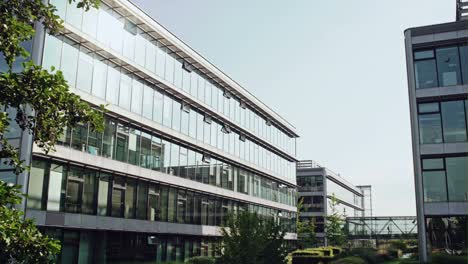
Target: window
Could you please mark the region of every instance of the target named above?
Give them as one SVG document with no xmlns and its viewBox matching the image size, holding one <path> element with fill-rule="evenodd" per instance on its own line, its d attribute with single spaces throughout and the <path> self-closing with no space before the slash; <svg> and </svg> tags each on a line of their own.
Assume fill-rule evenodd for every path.
<svg viewBox="0 0 468 264">
<path fill-rule="evenodd" d="M 434 56 L 434 52 L 432 50 L 428 51 L 415 52 L 414 55 L 415 63 L 414 61 L 415 69 L 416 89 L 428 88 L 437 87 L 438 85 L 437 77 L 436 62 Z"/>
<path fill-rule="evenodd" d="M 108 196 L 110 184 L 109 186 L 111 175 L 103 173 L 100 173 L 99 177 L 98 192 L 98 193 L 97 214 L 103 216 L 107 216 L 108 208 Z"/>
<path fill-rule="evenodd" d="M 133 79 L 132 86 L 132 92 L 131 107 L 131 111 L 133 112 L 141 115 L 142 111 L 143 88 L 143 84 L 139 81 L 135 79 Z"/>
<path fill-rule="evenodd" d="M 167 127 L 171 128 L 172 122 L 172 107 L 173 101 L 166 93 L 164 97 L 163 116 L 163 125 Z"/>
<path fill-rule="evenodd" d="M 137 214 L 136 216 L 138 219 L 147 220 L 148 218 L 147 212 L 148 198 L 148 182 L 140 181 L 138 181 L 137 202 L 136 210 Z"/>
<path fill-rule="evenodd" d="M 33 160 L 33 162 L 30 173 L 29 181 L 27 208 L 36 209 L 40 209 L 38 210 L 44 209 L 42 204 L 43 192 L 43 184 L 45 180 L 46 175 L 45 174 L 48 169 L 46 163 L 42 161 Z"/>
<path fill-rule="evenodd" d="M 442 132 L 441 119 L 439 111 L 439 103 L 428 103 L 426 104 L 419 104 L 419 124 L 420 142 L 421 144 L 442 143 Z"/>
<path fill-rule="evenodd" d="M 126 180 L 125 199 L 125 218 L 135 218 L 135 214 L 136 210 L 135 211 L 136 195 L 136 181 L 133 179 L 128 179 Z"/>
<path fill-rule="evenodd" d="M 440 48 L 436 50 L 437 62 L 438 75 L 440 86 L 449 86 L 454 85 L 461 84 L 460 67 L 459 56 L 457 47 L 450 47 L 446 48 Z"/>
<path fill-rule="evenodd" d="M 90 9 L 84 12 L 83 12 L 82 31 L 95 39 L 97 36 L 98 14 L 99 13 L 98 9 L 92 8 L 90 8 Z"/>
<path fill-rule="evenodd" d="M 454 157 L 452 158 L 446 158 L 446 171 L 447 177 L 448 195 L 449 201 L 454 202 L 464 202 L 468 201 L 468 176 L 467 178 L 468 170 L 468 157 Z"/>
<path fill-rule="evenodd" d="M 93 58 L 91 54 L 90 56 L 90 51 L 82 47 L 79 54 L 79 56 L 77 78 L 76 88 L 77 88 L 88 93 L 91 93 L 92 82 L 93 72 Z"/>
<path fill-rule="evenodd" d="M 444 135 L 444 142 L 461 142 L 467 140 L 465 119 L 465 109 L 463 101 L 447 101 L 441 103 Z"/>
<path fill-rule="evenodd" d="M 152 119 L 153 111 L 153 90 L 150 86 L 146 85 L 144 85 L 143 98 L 143 116 L 151 120 Z"/>
<path fill-rule="evenodd" d="M 129 132 L 128 143 L 128 162 L 134 165 L 138 165 L 140 164 L 139 160 L 140 154 L 140 146 L 141 132 L 132 128 L 127 128 Z"/>
<path fill-rule="evenodd" d="M 125 109 L 130 111 L 131 103 L 131 96 L 132 78 L 130 77 L 126 74 L 121 74 L 120 86 L 119 95 L 119 106 L 120 106 Z"/>
<path fill-rule="evenodd" d="M 162 124 L 163 108 L 163 95 L 159 90 L 155 90 L 154 92 L 154 96 L 153 115 L 153 120 L 161 124 Z"/>
<path fill-rule="evenodd" d="M 447 201 L 447 197 L 446 186 L 447 186 L 445 173 L 444 166 L 444 162 L 442 158 L 437 159 L 422 159 L 423 175 L 424 202 L 434 202 Z"/>
<path fill-rule="evenodd" d="M 118 105 L 118 100 L 120 80 L 120 72 L 119 70 L 115 68 L 115 65 L 109 64 L 107 78 L 107 79 L 106 100 L 111 103 L 115 105 Z"/>
<path fill-rule="evenodd" d="M 63 46 L 61 60 L 61 69 L 63 73 L 65 80 L 67 80 L 69 85 L 72 87 L 76 87 L 76 79 L 78 59 L 78 49 L 71 45 L 77 45 L 69 41 L 65 41 L 64 43 L 63 41 Z"/>
<path fill-rule="evenodd" d="M 172 128 L 177 131 L 180 131 L 181 125 L 181 108 L 182 106 L 180 102 L 174 100 L 173 102 L 172 117 L 173 117 L 172 124 Z"/>
<path fill-rule="evenodd" d="M 103 99 L 105 98 L 106 90 L 107 70 L 107 66 L 104 58 L 97 55 L 94 56 L 94 61 L 92 90 L 92 94 Z"/>
<path fill-rule="evenodd" d="M 461 46 L 459 47 L 460 57 L 461 69 L 463 82 L 464 84 L 468 84 L 468 46 Z"/>
</svg>

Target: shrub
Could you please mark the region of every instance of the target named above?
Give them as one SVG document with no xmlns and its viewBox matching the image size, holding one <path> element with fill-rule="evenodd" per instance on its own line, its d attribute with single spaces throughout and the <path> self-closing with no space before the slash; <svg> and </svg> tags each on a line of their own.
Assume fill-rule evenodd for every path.
<svg viewBox="0 0 468 264">
<path fill-rule="evenodd" d="M 433 254 L 432 257 L 432 263 L 437 264 L 443 264 L 447 263 L 454 264 L 467 264 L 468 262 L 468 256 L 456 256 L 439 253 L 437 254 Z"/>
<path fill-rule="evenodd" d="M 360 257 L 352 256 L 351 257 L 347 257 L 343 258 L 330 262 L 330 264 L 366 264 L 366 261 Z"/>
<path fill-rule="evenodd" d="M 385 258 L 381 255 L 378 255 L 376 250 L 372 248 L 356 248 L 351 250 L 344 254 L 346 256 L 357 256 L 363 259 L 368 263 L 371 264 L 375 264 L 384 262 Z"/>
<path fill-rule="evenodd" d="M 186 261 L 187 264 L 215 264 L 216 262 L 214 258 L 210 257 L 205 257 L 201 256 L 203 257 L 195 257 L 191 258 Z"/>
<path fill-rule="evenodd" d="M 406 243 L 402 240 L 394 240 L 396 241 L 391 241 L 390 243 L 392 248 L 397 249 L 404 251 L 406 251 L 407 247 L 408 247 Z"/>
</svg>

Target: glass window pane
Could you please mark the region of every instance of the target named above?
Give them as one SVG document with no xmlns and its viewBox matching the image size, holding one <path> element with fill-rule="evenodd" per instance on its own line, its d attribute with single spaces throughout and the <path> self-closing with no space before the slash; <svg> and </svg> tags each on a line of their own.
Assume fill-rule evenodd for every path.
<svg viewBox="0 0 468 264">
<path fill-rule="evenodd" d="M 77 8 L 77 3 L 72 2 L 67 5 L 66 20 L 69 24 L 79 29 L 81 29 L 82 18 L 83 14 L 83 9 L 81 8 Z"/>
<path fill-rule="evenodd" d="M 151 165 L 152 163 L 152 169 L 155 170 L 160 171 L 161 169 L 163 158 L 163 148 L 161 143 L 161 139 L 157 138 L 159 137 L 152 136 L 152 140 L 151 151 L 152 160 Z"/>
<path fill-rule="evenodd" d="M 193 138 L 196 138 L 197 126 L 197 112 L 193 110 L 190 111 L 189 128 L 189 136 Z"/>
<path fill-rule="evenodd" d="M 143 104 L 143 116 L 151 120 L 152 119 L 153 111 L 153 90 L 150 86 L 146 85 L 144 85 Z"/>
<path fill-rule="evenodd" d="M 161 124 L 162 124 L 163 108 L 163 95 L 160 90 L 155 90 L 154 92 L 154 96 L 153 115 L 153 120 Z"/>
<path fill-rule="evenodd" d="M 133 79 L 132 86 L 132 92 L 131 111 L 133 112 L 141 115 L 142 111 L 143 84 L 139 81 L 135 79 Z"/>
<path fill-rule="evenodd" d="M 446 102 L 441 103 L 444 134 L 444 142 L 461 142 L 467 140 L 465 120 L 465 113 L 464 105 L 463 101 L 450 101 Z"/>
<path fill-rule="evenodd" d="M 165 94 L 164 98 L 163 115 L 163 125 L 170 128 L 172 124 L 172 109 L 173 99 L 166 94 Z"/>
<path fill-rule="evenodd" d="M 135 40 L 137 32 L 137 26 L 130 21 L 126 20 L 123 32 L 123 55 L 133 61 L 135 56 Z"/>
<path fill-rule="evenodd" d="M 129 159 L 129 163 L 130 163 L 134 165 L 138 165 L 140 164 L 139 160 L 140 154 L 140 146 L 141 132 L 130 127 L 129 132 L 128 151 Z"/>
<path fill-rule="evenodd" d="M 45 45 L 44 49 L 43 62 L 42 64 L 45 69 L 50 70 L 51 66 L 54 66 L 56 70 L 60 69 L 61 54 L 62 48 L 62 41 L 53 36 L 51 36 L 47 34 L 45 40 Z"/>
<path fill-rule="evenodd" d="M 72 87 L 76 87 L 76 79 L 78 60 L 78 49 L 76 48 L 76 44 L 73 43 L 63 42 L 63 45 L 61 61 L 61 69 L 65 78 L 70 86 Z"/>
<path fill-rule="evenodd" d="M 446 184 L 445 171 L 424 171 L 423 174 L 424 196 L 424 202 L 434 202 L 447 201 Z"/>
<path fill-rule="evenodd" d="M 29 184 L 27 200 L 27 208 L 36 209 L 40 210 L 43 209 L 43 189 L 46 170 L 48 170 L 47 163 L 43 161 L 33 160 L 32 166 L 30 171 Z"/>
<path fill-rule="evenodd" d="M 95 38 L 97 37 L 97 33 L 98 13 L 98 9 L 92 8 L 91 7 L 88 11 L 84 12 L 82 24 L 82 31 L 92 37 Z"/>
<path fill-rule="evenodd" d="M 420 143 L 425 144 L 442 143 L 442 129 L 441 125 L 440 114 L 427 114 L 423 115 L 419 115 L 419 121 Z"/>
<path fill-rule="evenodd" d="M 95 214 L 95 196 L 96 182 L 97 178 L 96 175 L 96 171 L 90 170 L 83 170 L 84 186 L 83 196 L 82 213 L 85 214 Z"/>
<path fill-rule="evenodd" d="M 468 84 L 468 46 L 461 46 L 459 47 L 460 55 L 460 59 L 462 76 L 463 82 L 464 84 Z"/>
<path fill-rule="evenodd" d="M 172 124 L 172 128 L 177 131 L 180 131 L 181 119 L 181 106 L 180 102 L 174 100 L 173 102 L 172 117 L 173 117 Z"/>
<path fill-rule="evenodd" d="M 82 48 L 81 49 L 79 55 L 78 68 L 76 88 L 91 94 L 93 71 L 93 59 L 92 54 L 90 55 L 90 51 L 86 49 Z"/>
<path fill-rule="evenodd" d="M 142 219 L 144 220 L 148 218 L 147 214 L 148 196 L 148 183 L 143 181 L 138 181 L 138 185 L 137 204 L 137 217 L 138 219 Z"/>
<path fill-rule="evenodd" d="M 135 212 L 136 192 L 136 181 L 132 179 L 127 179 L 126 185 L 125 196 L 125 218 L 134 218 L 135 216 Z"/>
<path fill-rule="evenodd" d="M 186 111 L 182 110 L 181 113 L 181 132 L 186 135 L 189 135 L 189 117 L 190 113 Z"/>
<path fill-rule="evenodd" d="M 441 169 L 444 169 L 444 165 L 443 160 L 442 158 L 439 158 L 435 159 L 423 159 L 422 163 L 423 165 L 423 170 Z"/>
<path fill-rule="evenodd" d="M 434 59 L 429 59 L 431 60 L 417 61 L 414 63 L 415 67 L 415 73 L 416 89 L 429 88 L 436 87 L 438 86 L 436 66 L 436 63 Z"/>
<path fill-rule="evenodd" d="M 115 122 L 111 120 L 106 120 L 105 123 L 105 128 L 103 138 L 103 146 L 102 155 L 105 157 L 109 158 L 113 158 L 114 156 L 114 145 L 116 138 L 116 126 L 117 126 Z"/>
<path fill-rule="evenodd" d="M 439 77 L 439 81 L 441 86 L 447 86 L 461 84 L 460 71 L 460 67 L 458 49 L 457 47 L 451 47 L 447 48 L 440 48 L 436 50 L 437 62 L 437 66 Z"/>
<path fill-rule="evenodd" d="M 128 154 L 129 134 L 129 128 L 121 124 L 118 124 L 117 128 L 116 147 L 116 152 L 115 156 L 116 160 L 118 160 L 123 162 L 127 162 L 128 158 Z"/>
<path fill-rule="evenodd" d="M 182 88 L 182 75 L 184 70 L 182 69 L 182 65 L 181 61 L 177 60 L 175 60 L 174 73 L 174 84 L 176 88 Z"/>
<path fill-rule="evenodd" d="M 142 33 L 140 29 L 138 31 L 139 34 L 135 37 L 135 62 L 141 66 L 144 67 L 145 65 L 145 57 L 146 47 L 147 43 L 149 46 L 149 42 L 142 36 L 143 31 Z"/>
<path fill-rule="evenodd" d="M 160 76 L 160 77 L 164 77 L 165 75 L 165 67 L 166 61 L 165 63 L 166 58 L 166 54 L 163 47 L 159 46 L 163 44 L 158 43 L 157 51 L 156 64 L 156 74 Z"/>
<path fill-rule="evenodd" d="M 120 78 L 120 71 L 112 65 L 109 64 L 107 77 L 106 100 L 107 101 L 111 103 L 111 104 L 118 105 L 119 88 Z"/>
<path fill-rule="evenodd" d="M 146 56 L 145 68 L 154 73 L 156 72 L 156 47 L 153 43 L 149 42 L 148 42 L 146 46 Z"/>
<path fill-rule="evenodd" d="M 464 202 L 468 201 L 468 157 L 456 157 L 452 158 L 446 158 L 446 165 L 447 177 L 448 191 L 449 201 L 454 202 Z"/>
<path fill-rule="evenodd" d="M 127 110 L 130 110 L 131 104 L 131 94 L 132 82 L 132 78 L 122 72 L 121 76 L 119 94 L 119 106 Z"/>
<path fill-rule="evenodd" d="M 414 52 L 414 58 L 415 60 L 422 59 L 434 58 L 434 51 L 432 50 L 425 50 L 427 51 L 422 51 Z"/>
<path fill-rule="evenodd" d="M 106 90 L 107 70 L 107 66 L 104 58 L 101 57 L 95 54 L 94 58 L 93 77 L 93 81 L 92 94 L 103 99 L 105 98 Z"/>
<path fill-rule="evenodd" d="M 166 55 L 165 75 L 165 79 L 171 83 L 175 82 L 174 81 L 174 68 L 175 60 L 172 56 L 168 55 Z"/>
<path fill-rule="evenodd" d="M 437 103 L 423 103 L 418 105 L 419 109 L 419 113 L 426 113 L 435 112 L 439 112 L 439 103 L 435 102 Z"/>
<path fill-rule="evenodd" d="M 106 216 L 108 211 L 108 197 L 109 189 L 110 175 L 105 173 L 100 173 L 99 178 L 98 195 L 97 214 L 101 216 Z"/>
</svg>

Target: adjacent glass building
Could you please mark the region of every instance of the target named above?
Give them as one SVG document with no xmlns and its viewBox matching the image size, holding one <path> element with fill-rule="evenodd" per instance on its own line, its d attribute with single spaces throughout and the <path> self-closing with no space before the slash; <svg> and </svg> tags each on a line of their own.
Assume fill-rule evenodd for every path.
<svg viewBox="0 0 468 264">
<path fill-rule="evenodd" d="M 63 242 L 59 263 L 160 263 L 183 260 L 196 255 L 212 256 L 219 253 L 219 227 L 231 212 L 248 210 L 278 221 L 287 229 L 286 240 L 295 240 L 296 186 L 296 139 L 298 135 L 294 127 L 127 0 L 103 0 L 100 9 L 86 12 L 62 0 L 53 0 L 64 22 L 64 27 L 58 36 L 50 36 L 39 30 L 31 46 L 33 60 L 47 68 L 54 67 L 62 71 L 72 90 L 92 105 L 106 104 L 105 130 L 101 133 L 93 131 L 87 123 L 67 129 L 53 153 L 43 154 L 37 146 L 32 146 L 30 137 L 11 128 L 12 138 L 22 145 L 22 155 L 31 165 L 31 170 L 16 179 L 7 168 L 0 168 L 0 179 L 23 184 L 28 197 L 24 204 L 27 217 L 35 218 L 41 229 Z"/>
<path fill-rule="evenodd" d="M 405 36 L 409 97 L 412 133 L 414 172 L 421 262 L 429 261 L 430 252 L 443 250 L 450 251 L 466 250 L 468 246 L 467 242 L 468 234 L 468 135 L 468 21 L 459 16 L 459 21 L 449 23 L 406 29 Z M 464 1 L 458 1 L 461 8 Z"/>
<path fill-rule="evenodd" d="M 360 217 L 364 216 L 365 208 L 365 201 L 363 191 L 343 178 L 339 175 L 328 169 L 319 165 L 311 160 L 304 160 L 297 163 L 297 173 L 298 199 L 303 201 L 302 208 L 299 217 L 299 221 L 314 221 L 316 226 L 316 236 L 319 241 L 319 245 L 326 245 L 326 216 L 330 214 L 331 210 L 330 205 L 330 199 L 334 196 L 339 202 L 337 211 L 345 217 Z"/>
</svg>

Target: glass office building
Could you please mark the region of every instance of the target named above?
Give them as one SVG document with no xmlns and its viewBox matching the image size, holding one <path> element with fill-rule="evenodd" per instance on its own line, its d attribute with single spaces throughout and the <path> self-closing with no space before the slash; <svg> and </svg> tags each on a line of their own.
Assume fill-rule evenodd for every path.
<svg viewBox="0 0 468 264">
<path fill-rule="evenodd" d="M 64 27 L 58 36 L 50 36 L 39 30 L 31 47 L 33 59 L 48 69 L 52 66 L 62 71 L 73 92 L 92 105 L 108 105 L 103 133 L 93 131 L 87 123 L 66 130 L 54 152 L 46 154 L 34 145 L 29 152 L 23 151 L 22 156 L 32 156 L 30 172 L 21 174 L 16 180 L 8 170 L 0 170 L 1 179 L 23 184 L 28 195 L 24 205 L 27 217 L 35 218 L 38 225 L 48 234 L 60 239 L 63 245 L 59 261 L 63 263 L 160 263 L 184 260 L 192 256 L 213 256 L 219 253 L 220 226 L 231 212 L 247 210 L 280 222 L 287 231 L 286 240 L 295 240 L 296 184 L 296 139 L 298 135 L 293 126 L 127 0 L 102 0 L 100 9 L 86 12 L 62 0 L 53 0 L 64 22 Z M 27 145 L 30 140 L 27 135 L 20 135 L 17 141 Z"/>
<path fill-rule="evenodd" d="M 458 21 L 454 22 L 407 29 L 405 33 L 406 54 L 412 134 L 414 171 L 420 250 L 421 261 L 428 261 L 431 252 L 443 250 L 449 252 L 464 250 L 468 248 L 467 242 L 468 234 L 468 139 L 467 135 L 468 115 L 468 22 L 460 17 Z"/>
<path fill-rule="evenodd" d="M 314 221 L 316 226 L 316 236 L 320 245 L 326 245 L 326 217 L 331 213 L 330 200 L 333 196 L 338 200 L 337 212 L 345 217 L 359 217 L 364 216 L 364 194 L 362 190 L 349 182 L 339 175 L 311 160 L 305 160 L 297 162 L 297 173 L 298 199 L 303 201 L 302 208 L 299 217 L 299 221 Z"/>
</svg>

